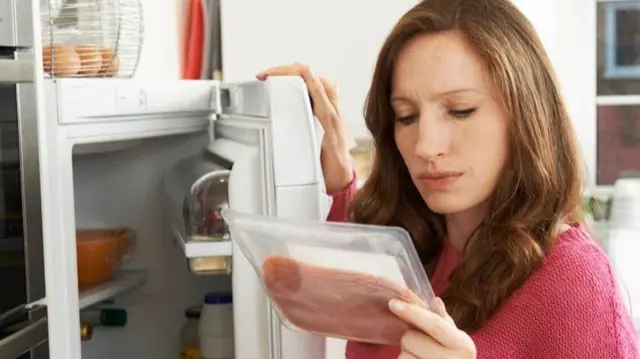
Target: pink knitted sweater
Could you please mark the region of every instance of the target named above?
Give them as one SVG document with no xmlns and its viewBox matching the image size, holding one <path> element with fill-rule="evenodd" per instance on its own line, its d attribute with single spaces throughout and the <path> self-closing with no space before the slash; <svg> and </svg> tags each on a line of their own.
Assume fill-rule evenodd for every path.
<svg viewBox="0 0 640 359">
<path fill-rule="evenodd" d="M 577 225 L 562 233 L 546 259 L 544 265 L 525 282 L 490 319 L 480 330 L 470 333 L 476 346 L 479 359 L 507 358 L 512 359 L 534 358 L 539 359 L 588 359 L 592 358 L 621 359 L 639 359 L 636 335 L 632 320 L 622 301 L 619 289 L 613 274 L 611 265 L 606 256 L 583 228 Z M 445 246 L 430 282 L 436 295 L 442 294 L 447 288 L 449 275 L 457 265 L 460 253 L 450 245 Z M 346 350 L 346 359 L 397 359 L 400 347 L 372 345 L 354 342 L 348 342 Z M 327 220 L 344 222 L 347 205 L 356 189 L 353 183 L 348 189 L 333 196 L 333 204 Z"/>
</svg>

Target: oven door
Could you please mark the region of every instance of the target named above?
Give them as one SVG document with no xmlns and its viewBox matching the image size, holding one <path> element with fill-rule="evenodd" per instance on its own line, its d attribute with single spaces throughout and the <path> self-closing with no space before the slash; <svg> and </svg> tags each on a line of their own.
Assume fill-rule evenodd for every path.
<svg viewBox="0 0 640 359">
<path fill-rule="evenodd" d="M 36 85 L 33 81 L 35 72 L 32 48 L 1 46 L 11 40 L 5 32 L 4 25 L 7 14 L 3 13 L 11 5 L 16 10 L 18 1 L 0 0 L 0 86 L 0 286 L 3 290 L 0 296 L 0 359 L 48 358 L 47 334 L 46 307 L 38 305 L 32 309 L 30 303 L 44 301 L 45 293 L 42 224 L 38 147 Z M 18 0 L 22 3 L 32 3 L 25 0 Z"/>
</svg>

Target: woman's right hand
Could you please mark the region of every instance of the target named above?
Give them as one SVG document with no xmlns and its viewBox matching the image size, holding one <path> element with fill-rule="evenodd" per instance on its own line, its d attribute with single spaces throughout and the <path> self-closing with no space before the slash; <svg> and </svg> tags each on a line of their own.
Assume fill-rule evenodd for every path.
<svg viewBox="0 0 640 359">
<path fill-rule="evenodd" d="M 338 95 L 336 86 L 327 80 L 314 74 L 309 66 L 301 64 L 293 64 L 291 65 L 283 65 L 270 68 L 256 75 L 257 79 L 264 80 L 270 76 L 300 76 L 305 82 L 313 103 L 313 113 L 323 127 L 324 133 L 321 150 L 321 162 L 327 193 L 332 194 L 339 192 L 349 186 L 353 179 L 353 166 L 349 152 L 347 134 L 340 113 L 338 105 Z"/>
</svg>

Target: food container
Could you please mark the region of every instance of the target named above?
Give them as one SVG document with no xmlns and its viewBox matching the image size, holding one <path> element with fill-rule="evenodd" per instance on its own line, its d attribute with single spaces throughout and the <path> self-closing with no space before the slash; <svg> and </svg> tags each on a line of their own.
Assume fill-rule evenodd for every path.
<svg viewBox="0 0 640 359">
<path fill-rule="evenodd" d="M 291 329 L 332 337 L 376 344 L 397 345 L 405 332 L 411 328 L 389 311 L 388 304 L 391 299 L 401 299 L 427 308 L 434 296 L 426 274 L 409 235 L 405 230 L 393 227 L 293 220 L 239 213 L 230 209 L 223 209 L 222 214 L 229 228 L 231 236 L 252 264 L 284 325 Z"/>
<path fill-rule="evenodd" d="M 231 293 L 208 293 L 205 297 L 198 326 L 198 330 L 200 342 L 200 357 L 203 359 L 226 359 L 235 357 L 234 342 L 233 298 Z"/>
<path fill-rule="evenodd" d="M 163 177 L 163 184 L 164 206 L 169 228 L 176 239 L 183 243 L 209 241 L 217 242 L 230 240 L 228 229 L 219 211 L 228 206 L 228 188 L 231 163 L 205 150 L 198 155 L 184 159 L 176 163 Z M 231 270 L 231 257 L 220 256 L 214 257 L 189 258 L 189 268 L 193 273 L 205 275 L 229 274 Z"/>
<path fill-rule="evenodd" d="M 629 229 L 640 230 L 640 174 L 636 174 L 636 177 L 621 177 L 615 182 L 610 213 L 610 226 L 614 228 Z"/>
<path fill-rule="evenodd" d="M 201 359 L 200 350 L 199 325 L 201 314 L 201 305 L 189 307 L 185 312 L 186 322 L 181 329 L 180 334 L 181 353 L 180 356 L 181 359 Z"/>
<path fill-rule="evenodd" d="M 132 248 L 135 238 L 135 234 L 131 229 L 80 229 L 76 231 L 77 269 L 79 286 L 88 286 L 102 283 L 110 279 L 114 271 L 118 268 Z"/>
</svg>

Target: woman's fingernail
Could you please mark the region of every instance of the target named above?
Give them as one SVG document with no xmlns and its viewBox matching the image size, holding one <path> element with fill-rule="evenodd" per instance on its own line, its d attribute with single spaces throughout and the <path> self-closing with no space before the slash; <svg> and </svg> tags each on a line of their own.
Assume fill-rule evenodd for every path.
<svg viewBox="0 0 640 359">
<path fill-rule="evenodd" d="M 390 308 L 395 311 L 404 311 L 407 307 L 406 303 L 403 302 L 399 300 L 394 300 L 396 299 L 392 300 L 391 300 L 389 304 Z"/>
</svg>

